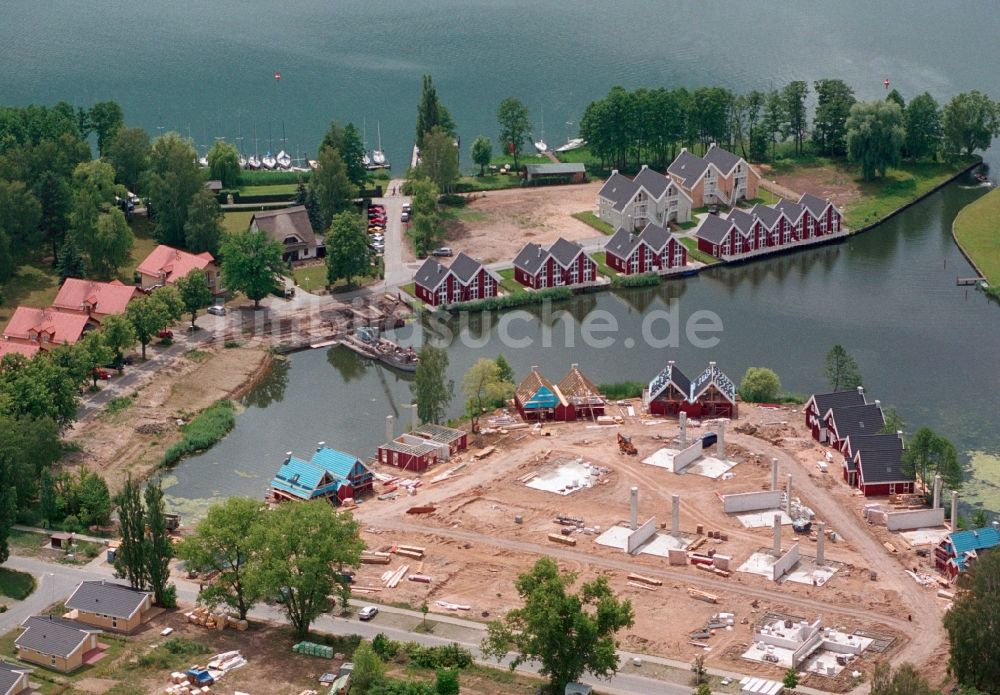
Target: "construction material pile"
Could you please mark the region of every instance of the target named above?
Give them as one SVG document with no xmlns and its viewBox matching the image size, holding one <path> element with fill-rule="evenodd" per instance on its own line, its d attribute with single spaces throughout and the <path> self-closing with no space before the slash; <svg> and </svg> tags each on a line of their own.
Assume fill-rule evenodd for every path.
<svg viewBox="0 0 1000 695">
<path fill-rule="evenodd" d="M 294 644 L 291 650 L 295 653 L 310 656 L 332 659 L 334 655 L 333 647 L 305 641 Z"/>
<path fill-rule="evenodd" d="M 240 631 L 244 631 L 248 629 L 248 621 L 235 618 L 224 613 L 214 613 L 204 607 L 198 607 L 192 611 L 184 614 L 189 622 L 206 628 L 212 630 L 222 630 L 228 627 Z"/>
<path fill-rule="evenodd" d="M 207 694 L 211 692 L 211 687 L 232 670 L 245 666 L 248 662 L 239 651 L 228 651 L 216 655 L 209 660 L 205 666 L 199 665 L 194 665 L 186 672 L 174 672 L 170 674 L 170 686 L 165 689 L 166 695 L 190 695 Z"/>
</svg>

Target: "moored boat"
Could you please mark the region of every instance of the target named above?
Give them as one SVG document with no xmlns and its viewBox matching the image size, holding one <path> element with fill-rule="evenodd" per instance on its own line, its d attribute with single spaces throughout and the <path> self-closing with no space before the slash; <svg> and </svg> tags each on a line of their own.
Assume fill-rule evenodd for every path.
<svg viewBox="0 0 1000 695">
<path fill-rule="evenodd" d="M 262 167 L 266 169 L 271 170 L 275 169 L 277 165 L 277 161 L 275 157 L 268 151 L 265 156 L 261 158 L 261 163 Z"/>
<path fill-rule="evenodd" d="M 276 158 L 276 162 L 278 167 L 282 169 L 290 169 L 292 161 L 290 156 L 283 150 L 278 153 Z"/>
<path fill-rule="evenodd" d="M 555 152 L 566 152 L 578 149 L 582 147 L 587 143 L 583 138 L 574 138 L 569 140 L 563 145 L 555 149 Z"/>
<path fill-rule="evenodd" d="M 341 341 L 343 345 L 364 357 L 377 360 L 388 366 L 403 372 L 415 372 L 419 361 L 417 353 L 411 348 L 404 348 L 393 342 L 381 337 L 377 329 L 369 327 L 359 327 L 354 335 L 349 335 Z"/>
</svg>

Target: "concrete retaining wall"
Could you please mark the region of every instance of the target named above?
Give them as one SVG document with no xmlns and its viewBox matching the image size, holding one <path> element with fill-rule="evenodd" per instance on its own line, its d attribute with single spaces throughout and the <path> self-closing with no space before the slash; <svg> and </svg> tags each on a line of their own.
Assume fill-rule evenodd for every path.
<svg viewBox="0 0 1000 695">
<path fill-rule="evenodd" d="M 656 518 L 652 516 L 649 520 L 640 526 L 627 537 L 627 542 L 626 551 L 630 554 L 635 554 L 643 544 L 656 534 L 657 527 Z"/>
<path fill-rule="evenodd" d="M 763 491 L 731 494 L 723 495 L 724 512 L 729 513 L 735 513 L 780 508 L 783 494 L 780 490 L 775 491 Z"/>
<path fill-rule="evenodd" d="M 791 659 L 793 667 L 798 667 L 798 665 L 818 648 L 823 639 L 821 632 L 817 631 L 798 648 L 792 654 Z"/>
<path fill-rule="evenodd" d="M 795 566 L 799 561 L 800 556 L 798 543 L 795 543 L 786 553 L 776 560 L 772 567 L 772 580 L 777 581 Z"/>
<path fill-rule="evenodd" d="M 886 513 L 886 528 L 891 531 L 933 527 L 944 525 L 945 511 L 942 507 L 937 509 L 930 509 L 912 510 Z"/>
<path fill-rule="evenodd" d="M 702 456 L 703 451 L 701 439 L 699 439 L 689 446 L 675 455 L 673 459 L 673 473 L 679 473 L 685 468 L 696 461 Z"/>
</svg>

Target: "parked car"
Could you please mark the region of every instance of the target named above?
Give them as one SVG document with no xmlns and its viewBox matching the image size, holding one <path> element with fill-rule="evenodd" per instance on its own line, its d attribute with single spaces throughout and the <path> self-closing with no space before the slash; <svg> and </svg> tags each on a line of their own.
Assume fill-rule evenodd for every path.
<svg viewBox="0 0 1000 695">
<path fill-rule="evenodd" d="M 401 214 L 401 221 L 405 223 L 405 222 L 409 222 L 410 218 L 410 214 L 408 211 L 404 210 Z"/>
<path fill-rule="evenodd" d="M 212 305 L 207 309 L 207 313 L 212 315 L 221 316 L 226 315 L 226 307 L 219 305 Z"/>
<path fill-rule="evenodd" d="M 101 380 L 110 380 L 111 376 L 110 372 L 105 369 L 99 368 L 95 368 L 93 371 L 96 377 Z"/>
<path fill-rule="evenodd" d="M 719 206 L 717 205 L 710 205 L 708 209 L 709 214 L 716 215 L 720 214 L 719 213 Z"/>
<path fill-rule="evenodd" d="M 453 256 L 453 250 L 449 247 L 442 247 L 435 249 L 431 254 L 436 257 L 449 257 Z"/>
<path fill-rule="evenodd" d="M 375 242 L 384 242 L 384 234 L 380 233 L 375 233 L 370 235 L 370 239 Z"/>
<path fill-rule="evenodd" d="M 157 337 L 163 340 L 173 340 L 173 335 L 172 331 L 168 329 L 165 329 L 158 332 Z"/>
<path fill-rule="evenodd" d="M 404 203 L 402 206 L 402 210 L 405 212 L 410 212 L 412 211 L 412 207 L 411 203 Z"/>
<path fill-rule="evenodd" d="M 359 612 L 359 619 L 363 621 L 367 621 L 373 619 L 378 613 L 378 608 L 374 606 L 364 606 Z"/>
</svg>

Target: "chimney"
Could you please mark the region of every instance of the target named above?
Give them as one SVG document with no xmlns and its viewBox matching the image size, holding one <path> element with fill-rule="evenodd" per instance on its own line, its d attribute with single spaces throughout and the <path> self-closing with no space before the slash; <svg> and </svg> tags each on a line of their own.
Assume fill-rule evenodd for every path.
<svg viewBox="0 0 1000 695">
<path fill-rule="evenodd" d="M 292 456 L 293 451 L 287 451 L 285 454 L 285 463 L 289 462 Z"/>
<path fill-rule="evenodd" d="M 531 368 L 531 372 L 537 372 L 539 368 L 538 367 L 537 365 L 532 365 Z"/>
<path fill-rule="evenodd" d="M 680 151 L 682 153 L 686 153 L 688 151 L 686 147 L 682 147 Z"/>
<path fill-rule="evenodd" d="M 672 368 L 675 363 L 675 361 L 673 360 L 668 360 L 668 366 Z"/>
<path fill-rule="evenodd" d="M 643 164 L 641 167 L 642 170 L 644 170 L 648 169 L 648 165 L 647 164 Z"/>
<path fill-rule="evenodd" d="M 905 448 L 905 441 L 903 437 L 903 431 L 901 430 L 897 430 L 896 433 L 898 437 L 903 445 L 904 450 Z"/>
<path fill-rule="evenodd" d="M 630 490 L 630 528 L 633 532 L 637 529 L 638 501 L 638 487 L 632 486 Z"/>
<path fill-rule="evenodd" d="M 325 446 L 326 442 L 324 441 L 319 441 L 317 447 L 317 451 L 319 451 Z"/>
<path fill-rule="evenodd" d="M 613 176 L 618 174 L 620 172 L 616 169 L 614 169 L 611 171 L 611 175 Z"/>
<path fill-rule="evenodd" d="M 571 364 L 571 370 L 577 370 L 578 368 L 578 363 L 575 363 Z"/>
<path fill-rule="evenodd" d="M 877 398 L 874 402 L 875 406 L 879 408 L 881 408 L 880 400 L 878 399 Z"/>
<path fill-rule="evenodd" d="M 858 394 L 863 396 L 864 398 L 864 387 L 860 385 L 857 388 L 857 390 Z"/>
</svg>

